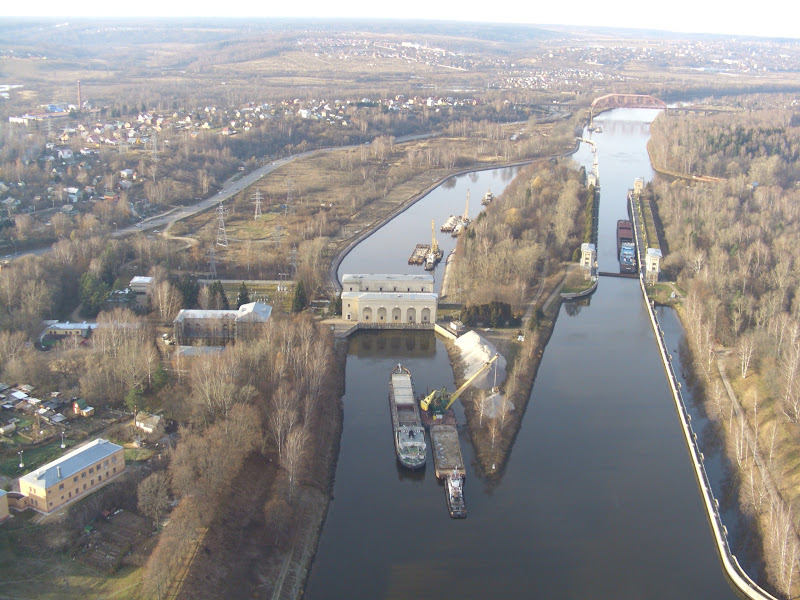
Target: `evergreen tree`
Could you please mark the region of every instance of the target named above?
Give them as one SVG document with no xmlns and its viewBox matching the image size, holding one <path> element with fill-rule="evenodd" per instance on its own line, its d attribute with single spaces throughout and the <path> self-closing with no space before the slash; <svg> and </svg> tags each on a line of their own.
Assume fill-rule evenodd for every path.
<svg viewBox="0 0 800 600">
<path fill-rule="evenodd" d="M 195 276 L 189 274 L 185 274 L 178 282 L 178 288 L 182 295 L 184 308 L 192 309 L 197 307 L 198 296 L 200 287 Z"/>
<path fill-rule="evenodd" d="M 230 305 L 227 296 L 221 283 L 221 281 L 217 280 L 218 288 L 219 299 L 220 309 L 225 310 L 230 310 Z"/>
<path fill-rule="evenodd" d="M 242 282 L 238 293 L 237 300 L 237 308 L 241 307 L 242 305 L 247 304 L 251 302 L 248 290 L 244 282 Z"/>
<path fill-rule="evenodd" d="M 296 286 L 292 302 L 292 312 L 299 312 L 303 310 L 306 306 L 307 302 L 307 298 L 303 282 L 302 280 L 299 280 Z"/>
<path fill-rule="evenodd" d="M 88 271 L 81 276 L 79 288 L 80 299 L 82 303 L 81 313 L 85 316 L 96 316 L 102 308 L 107 299 L 111 287 Z"/>
<path fill-rule="evenodd" d="M 209 287 L 210 306 L 216 309 L 223 310 L 228 310 L 230 307 L 225 291 L 220 281 L 216 279 Z"/>
<path fill-rule="evenodd" d="M 342 303 L 341 292 L 335 295 L 333 302 L 332 300 L 329 310 L 332 315 L 339 316 L 342 314 Z"/>
</svg>

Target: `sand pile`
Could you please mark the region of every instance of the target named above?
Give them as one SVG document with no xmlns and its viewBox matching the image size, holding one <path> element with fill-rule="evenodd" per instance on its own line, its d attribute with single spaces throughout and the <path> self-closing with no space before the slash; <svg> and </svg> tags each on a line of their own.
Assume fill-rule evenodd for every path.
<svg viewBox="0 0 800 600">
<path fill-rule="evenodd" d="M 488 393 L 480 402 L 482 403 L 483 417 L 486 418 L 496 418 L 501 415 L 503 411 L 509 412 L 515 408 L 513 403 L 500 394 Z"/>
<path fill-rule="evenodd" d="M 496 347 L 473 331 L 471 331 L 459 337 L 454 343 L 461 350 L 461 357 L 465 365 L 465 380 L 470 378 L 488 361 L 497 353 Z M 500 355 L 490 369 L 479 377 L 473 382 L 472 387 L 483 389 L 490 389 L 494 386 L 500 386 L 506 378 L 506 359 Z M 495 370 L 496 372 L 496 384 L 495 381 Z"/>
</svg>

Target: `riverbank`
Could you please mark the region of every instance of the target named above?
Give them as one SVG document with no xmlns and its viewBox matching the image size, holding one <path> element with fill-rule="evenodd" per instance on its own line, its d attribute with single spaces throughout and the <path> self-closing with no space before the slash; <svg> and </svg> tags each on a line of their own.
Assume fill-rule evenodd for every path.
<svg viewBox="0 0 800 600">
<path fill-rule="evenodd" d="M 517 330 L 483 331 L 479 333 L 497 347 L 499 351 L 509 361 L 508 376 L 502 390 L 505 403 L 492 418 L 485 415 L 481 405 L 484 399 L 485 390 L 468 390 L 461 398 L 467 420 L 467 429 L 481 473 L 486 477 L 499 477 L 503 472 L 515 440 L 520 430 L 545 348 L 553 332 L 561 304 L 559 293 L 566 279 L 568 269 L 564 266 L 546 278 L 529 305 L 528 315 L 540 315 L 537 319 L 531 318 L 523 327 L 523 341 L 518 341 Z M 447 344 L 448 349 L 454 368 L 457 386 L 465 381 L 460 353 L 454 344 Z"/>
<path fill-rule="evenodd" d="M 525 159 L 527 160 L 493 165 L 479 165 L 461 169 L 451 172 L 437 179 L 431 184 L 415 194 L 406 202 L 396 207 L 348 240 L 342 246 L 337 248 L 328 268 L 328 280 L 336 291 L 341 291 L 341 285 L 338 279 L 338 268 L 350 252 L 361 242 L 394 218 L 408 210 L 449 179 L 474 172 L 518 167 L 530 164 L 541 159 Z"/>
</svg>

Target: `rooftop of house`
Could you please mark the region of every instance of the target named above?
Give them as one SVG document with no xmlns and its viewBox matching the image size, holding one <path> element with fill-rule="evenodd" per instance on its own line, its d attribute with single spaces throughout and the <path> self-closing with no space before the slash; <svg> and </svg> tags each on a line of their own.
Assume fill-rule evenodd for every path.
<svg viewBox="0 0 800 600">
<path fill-rule="evenodd" d="M 20 477 L 20 484 L 26 483 L 47 489 L 57 483 L 73 476 L 84 469 L 107 458 L 123 448 L 118 445 L 103 439 L 97 439 L 92 442 L 68 453 L 60 458 L 45 465 L 27 474 Z"/>
</svg>

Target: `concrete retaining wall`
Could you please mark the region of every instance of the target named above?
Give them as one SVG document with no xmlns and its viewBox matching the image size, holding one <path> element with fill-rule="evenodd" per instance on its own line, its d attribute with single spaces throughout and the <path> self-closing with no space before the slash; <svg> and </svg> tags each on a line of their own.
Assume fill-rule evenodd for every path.
<svg viewBox="0 0 800 600">
<path fill-rule="evenodd" d="M 639 278 L 640 286 L 654 332 L 673 398 L 696 477 L 703 499 L 709 521 L 712 528 L 719 556 L 726 573 L 738 590 L 748 598 L 755 600 L 778 600 L 758 586 L 742 569 L 736 557 L 731 551 L 727 538 L 727 531 L 721 521 L 718 508 L 718 501 L 714 498 L 710 483 L 704 467 L 702 454 L 697 444 L 697 435 L 691 428 L 691 418 L 686 409 L 680 390 L 680 385 L 673 370 L 672 359 L 667 350 L 663 335 L 658 323 L 653 304 L 648 299 L 642 270 L 640 269 Z M 634 228 L 635 244 L 639 245 L 636 226 Z"/>
</svg>

